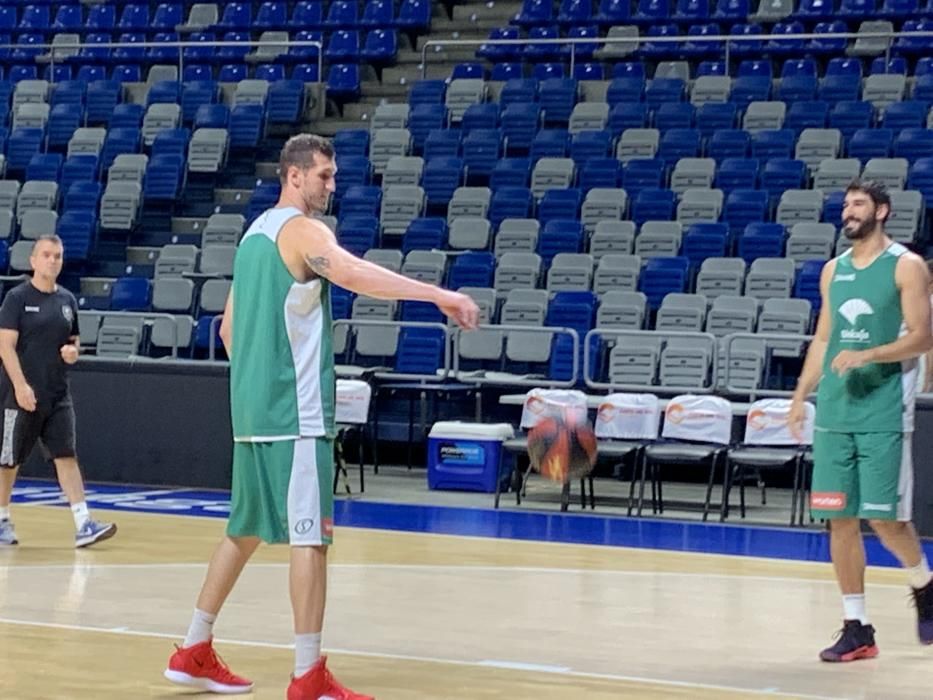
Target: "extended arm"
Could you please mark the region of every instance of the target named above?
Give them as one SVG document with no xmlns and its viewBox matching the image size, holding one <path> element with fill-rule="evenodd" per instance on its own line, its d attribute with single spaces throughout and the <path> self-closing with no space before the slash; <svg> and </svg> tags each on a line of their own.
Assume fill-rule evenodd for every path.
<svg viewBox="0 0 933 700">
<path fill-rule="evenodd" d="M 406 277 L 357 257 L 340 247 L 333 233 L 322 223 L 305 218 L 293 224 L 307 228 L 299 238 L 300 252 L 309 269 L 318 275 L 345 289 L 374 298 L 424 301 L 433 303 L 461 326 L 468 329 L 475 328 L 478 322 L 478 309 L 470 297 Z"/>
</svg>

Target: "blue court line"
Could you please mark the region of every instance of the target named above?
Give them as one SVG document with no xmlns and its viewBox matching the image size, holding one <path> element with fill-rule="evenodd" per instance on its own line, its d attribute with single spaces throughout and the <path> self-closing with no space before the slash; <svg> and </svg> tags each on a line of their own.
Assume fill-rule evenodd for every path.
<svg viewBox="0 0 933 700">
<path fill-rule="evenodd" d="M 532 512 L 347 500 L 338 498 L 335 504 L 335 522 L 337 526 L 514 540 L 648 549 L 829 563 L 829 543 L 825 531 L 812 529 L 690 522 L 587 514 Z M 88 504 L 95 510 L 173 514 L 204 517 L 226 518 L 229 512 L 229 493 L 220 491 L 88 484 Z M 14 490 L 13 504 L 28 503 L 66 505 L 56 483 L 21 479 Z M 867 563 L 874 566 L 897 567 L 898 563 L 873 535 L 866 535 L 865 542 Z M 928 558 L 933 559 L 933 542 L 924 542 Z"/>
</svg>

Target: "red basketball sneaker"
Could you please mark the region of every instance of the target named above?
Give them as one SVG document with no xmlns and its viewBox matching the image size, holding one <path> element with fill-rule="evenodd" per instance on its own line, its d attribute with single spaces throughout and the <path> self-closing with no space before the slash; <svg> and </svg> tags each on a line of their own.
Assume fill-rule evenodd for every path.
<svg viewBox="0 0 933 700">
<path fill-rule="evenodd" d="M 287 695 L 287 700 L 317 700 L 324 698 L 331 700 L 376 700 L 371 696 L 357 693 L 341 685 L 329 671 L 326 667 L 326 657 L 321 657 L 317 663 L 305 674 L 297 678 L 293 678 L 288 688 Z"/>
<path fill-rule="evenodd" d="M 251 681 L 235 675 L 216 653 L 212 646 L 213 641 L 209 640 L 186 648 L 176 646 L 176 651 L 171 657 L 163 676 L 175 683 L 192 686 L 208 691 L 221 694 L 238 694 L 251 692 L 253 685 Z"/>
</svg>

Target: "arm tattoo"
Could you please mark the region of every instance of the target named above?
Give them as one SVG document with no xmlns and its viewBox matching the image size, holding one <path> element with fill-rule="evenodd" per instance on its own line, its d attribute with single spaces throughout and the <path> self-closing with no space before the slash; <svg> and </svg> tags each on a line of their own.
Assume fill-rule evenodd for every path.
<svg viewBox="0 0 933 700">
<path fill-rule="evenodd" d="M 327 277 L 330 267 L 330 262 L 326 257 L 320 256 L 322 257 L 305 257 L 306 262 L 312 271 L 317 275 L 321 277 Z"/>
</svg>

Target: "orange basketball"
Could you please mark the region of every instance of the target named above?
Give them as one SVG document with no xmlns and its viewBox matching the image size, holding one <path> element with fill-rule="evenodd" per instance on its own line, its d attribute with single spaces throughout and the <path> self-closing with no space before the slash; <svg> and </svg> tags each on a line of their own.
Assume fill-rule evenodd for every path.
<svg viewBox="0 0 933 700">
<path fill-rule="evenodd" d="M 541 418 L 528 434 L 528 454 L 533 468 L 546 478 L 561 483 L 589 474 L 595 464 L 597 455 L 597 443 L 594 431 L 588 422 L 579 420 L 568 414 L 560 414 Z"/>
</svg>

